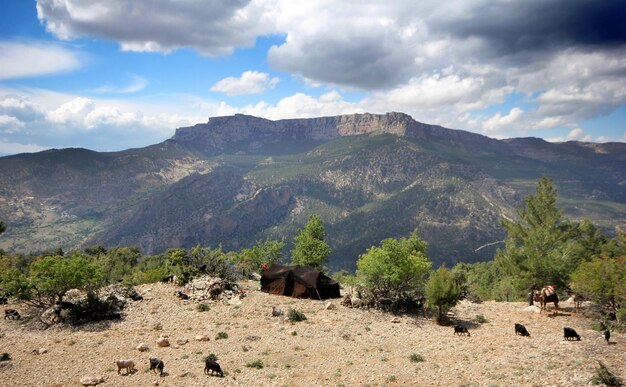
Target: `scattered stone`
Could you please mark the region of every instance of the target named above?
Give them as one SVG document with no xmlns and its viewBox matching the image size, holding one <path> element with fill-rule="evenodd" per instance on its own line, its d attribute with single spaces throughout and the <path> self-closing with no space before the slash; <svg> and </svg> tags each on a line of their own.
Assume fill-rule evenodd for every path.
<svg viewBox="0 0 626 387">
<path fill-rule="evenodd" d="M 157 345 L 160 347 L 168 347 L 171 345 L 167 336 L 161 335 L 157 340 Z"/>
<path fill-rule="evenodd" d="M 333 310 L 337 307 L 331 302 L 329 302 L 325 305 L 325 309 L 328 310 Z"/>
<path fill-rule="evenodd" d="M 207 335 L 199 335 L 195 337 L 196 342 L 197 341 L 210 341 L 210 337 Z"/>
<path fill-rule="evenodd" d="M 81 385 L 86 386 L 94 386 L 105 382 L 105 377 L 99 376 L 86 376 L 80 379 L 80 381 Z"/>
<path fill-rule="evenodd" d="M 246 336 L 245 339 L 249 341 L 257 341 L 261 339 L 261 337 L 260 336 L 248 335 L 250 336 Z"/>
<path fill-rule="evenodd" d="M 40 349 L 36 349 L 31 352 L 38 355 L 39 355 L 47 353 L 49 351 L 45 348 L 38 348 Z"/>
<path fill-rule="evenodd" d="M 141 343 L 135 348 L 141 352 L 144 352 L 148 350 L 149 348 L 149 346 L 145 343 Z"/>
<path fill-rule="evenodd" d="M 190 372 L 188 371 L 184 371 L 186 372 L 183 372 L 177 375 L 177 376 L 183 378 L 181 377 L 186 377 L 190 375 Z"/>
<path fill-rule="evenodd" d="M 535 305 L 532 305 L 525 308 L 524 307 L 524 311 L 529 312 L 540 313 L 541 311 L 540 307 L 539 307 Z"/>
<path fill-rule="evenodd" d="M 391 319 L 391 322 L 394 323 L 400 323 L 401 321 L 401 319 L 399 317 L 395 317 Z"/>
<path fill-rule="evenodd" d="M 185 338 L 186 339 L 177 339 L 176 341 L 177 345 L 181 345 L 181 346 L 186 344 L 190 341 L 189 340 Z"/>
<path fill-rule="evenodd" d="M 252 273 L 252 276 L 255 281 L 260 281 L 261 279 L 261 275 L 260 275 L 257 273 Z"/>
<path fill-rule="evenodd" d="M 242 304 L 242 301 L 238 298 L 231 298 L 228 300 L 228 304 L 236 306 Z"/>
</svg>

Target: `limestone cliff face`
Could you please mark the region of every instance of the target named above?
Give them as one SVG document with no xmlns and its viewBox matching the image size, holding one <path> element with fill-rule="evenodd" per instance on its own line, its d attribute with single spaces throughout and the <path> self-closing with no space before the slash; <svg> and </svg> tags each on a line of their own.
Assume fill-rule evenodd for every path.
<svg viewBox="0 0 626 387">
<path fill-rule="evenodd" d="M 239 114 L 233 116 L 217 117 L 210 118 L 208 123 L 177 129 L 172 139 L 179 143 L 204 152 L 211 155 L 238 146 L 244 146 L 243 151 L 251 151 L 265 144 L 288 141 L 326 141 L 341 137 L 377 133 L 381 134 L 385 133 L 402 136 L 421 137 L 425 131 L 434 130 L 436 126 L 419 123 L 406 114 L 393 112 L 382 115 L 368 113 L 304 119 L 288 119 L 274 121 L 256 117 Z"/>
</svg>

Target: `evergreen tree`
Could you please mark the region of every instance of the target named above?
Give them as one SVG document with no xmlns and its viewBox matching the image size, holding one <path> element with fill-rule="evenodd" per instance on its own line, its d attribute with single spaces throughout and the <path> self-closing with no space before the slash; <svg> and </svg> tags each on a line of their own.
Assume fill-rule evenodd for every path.
<svg viewBox="0 0 626 387">
<path fill-rule="evenodd" d="M 311 215 L 304 229 L 298 230 L 298 234 L 294 239 L 295 246 L 291 253 L 292 264 L 297 265 L 307 265 L 315 268 L 321 270 L 326 262 L 331 250 L 329 245 L 325 242 L 326 232 L 321 218 L 317 215 Z"/>
<path fill-rule="evenodd" d="M 426 296 L 430 305 L 435 305 L 438 309 L 438 314 L 437 321 L 439 322 L 443 321 L 445 315 L 448 310 L 456 304 L 460 297 L 460 290 L 451 272 L 443 266 L 437 270 L 431 273 L 430 277 L 426 286 Z"/>
<path fill-rule="evenodd" d="M 553 283 L 558 289 L 565 287 L 568 282 L 570 274 L 576 269 L 581 261 L 590 259 L 593 254 L 599 252 L 605 241 L 603 235 L 590 222 L 574 223 L 562 218 L 562 211 L 556 207 L 557 190 L 550 179 L 544 177 L 539 180 L 536 193 L 525 198 L 524 205 L 517 210 L 517 221 L 503 219 L 502 224 L 507 233 L 505 250 L 498 250 L 495 259 L 504 275 L 503 281 L 509 281 L 517 296 L 522 296 L 533 286 L 540 286 Z"/>
</svg>

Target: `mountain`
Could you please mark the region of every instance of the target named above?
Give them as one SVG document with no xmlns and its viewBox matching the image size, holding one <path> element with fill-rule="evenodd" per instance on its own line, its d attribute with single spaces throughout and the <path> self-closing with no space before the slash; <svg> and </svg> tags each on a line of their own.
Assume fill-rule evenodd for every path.
<svg viewBox="0 0 626 387">
<path fill-rule="evenodd" d="M 512 218 L 525 195 L 532 193 L 540 176 L 552 177 L 559 190 L 559 204 L 570 218 L 587 218 L 608 231 L 626 223 L 626 143 L 551 143 L 535 138 L 497 140 L 473 133 L 420 123 L 403 113 L 389 113 L 384 115 L 364 114 L 273 121 L 245 115 L 211 118 L 207 123 L 177 129 L 173 137 L 157 145 L 117 152 L 96 152 L 83 149 L 62 149 L 0 158 L 0 216 L 10 227 L 0 238 L 0 249 L 25 252 L 61 246 L 66 250 L 101 243 L 105 245 L 137 245 L 150 255 L 173 247 L 214 246 L 221 244 L 225 249 L 238 249 L 251 246 L 255 240 L 270 237 L 291 239 L 312 212 L 323 216 L 333 251 L 329 267 L 353 269 L 358 255 L 384 238 L 406 236 L 416 227 L 429 243 L 429 254 L 435 263 L 490 259 L 505 234 L 499 223 L 502 217 Z"/>
</svg>

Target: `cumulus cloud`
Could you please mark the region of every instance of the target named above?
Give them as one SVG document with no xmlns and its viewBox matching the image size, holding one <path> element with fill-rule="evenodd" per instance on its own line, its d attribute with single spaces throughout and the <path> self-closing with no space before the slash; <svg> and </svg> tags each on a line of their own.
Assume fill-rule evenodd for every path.
<svg viewBox="0 0 626 387">
<path fill-rule="evenodd" d="M 514 123 L 520 119 L 524 112 L 521 108 L 515 107 L 510 110 L 508 114 L 504 115 L 497 113 L 491 117 L 484 121 L 483 126 L 482 124 L 483 129 L 487 134 L 491 133 L 496 132 Z"/>
<path fill-rule="evenodd" d="M 233 111 L 279 118 L 351 111 L 404 111 L 423 121 L 501 136 L 516 136 L 524 125 L 527 131 L 578 126 L 583 120 L 608 114 L 626 103 L 626 23 L 626 9 L 620 1 L 608 2 L 589 0 L 479 0 L 421 1 L 401 0 L 390 2 L 363 0 L 296 2 L 285 0 L 249 0 L 198 2 L 113 0 L 105 2 L 90 0 L 37 0 L 38 17 L 50 32 L 62 39 L 96 37 L 118 42 L 123 50 L 168 52 L 187 46 L 207 56 L 230 55 L 236 47 L 253 47 L 256 37 L 272 35 L 283 38 L 267 52 L 267 61 L 273 69 L 289 72 L 308 84 L 343 91 L 362 91 L 368 94 L 359 102 L 334 101 L 335 105 L 305 94 L 295 94 L 274 104 L 263 102 L 241 107 L 211 102 L 212 108 L 222 112 Z M 263 91 L 275 85 L 266 73 L 246 72 L 239 77 L 227 78 L 214 85 L 211 90 L 233 95 Z M 512 92 L 525 96 L 528 107 L 489 117 L 482 117 L 480 111 L 494 104 L 502 104 Z M 105 115 L 121 121 L 125 113 L 119 109 L 119 116 L 110 111 Z M 58 117 L 70 116 L 72 111 L 59 111 Z"/>
<path fill-rule="evenodd" d="M 160 142 L 173 135 L 175 128 L 194 124 L 206 119 L 195 116 L 187 116 L 169 113 L 161 106 L 134 106 L 130 103 L 93 99 L 82 97 L 73 97 L 66 102 L 52 108 L 45 107 L 35 101 L 43 98 L 35 92 L 29 96 L 23 95 L 17 96 L 13 93 L 3 95 L 0 89 L 0 153 L 9 154 L 23 152 L 32 152 L 54 147 L 80 146 L 98 150 L 120 150 L 133 147 L 138 147 Z M 44 98 L 49 93 L 43 92 Z"/>
<path fill-rule="evenodd" d="M 249 47 L 254 44 L 256 36 L 272 32 L 263 23 L 263 2 L 244 0 L 190 1 L 153 0 L 149 1 L 119 0 L 110 0 L 105 2 L 93 0 L 37 0 L 37 15 L 48 31 L 65 40 L 85 36 L 93 36 L 118 42 L 124 50 L 135 51 L 166 52 L 185 47 L 192 47 L 204 55 L 211 56 L 231 54 L 235 47 Z"/>
<path fill-rule="evenodd" d="M 0 41 L 0 80 L 7 79 L 29 77 L 69 71 L 76 69 L 81 66 L 81 59 L 79 55 L 67 49 L 57 45 L 49 43 L 31 42 L 16 42 Z"/>
<path fill-rule="evenodd" d="M 592 136 L 586 133 L 580 128 L 575 128 L 571 130 L 563 137 L 551 138 L 547 141 L 556 142 L 575 141 L 590 142 L 594 140 Z M 601 142 L 605 142 L 609 139 L 605 138 L 600 138 L 595 141 Z"/>
<path fill-rule="evenodd" d="M 223 103 L 218 108 L 217 115 L 231 115 L 237 113 L 247 114 L 272 119 L 295 118 L 308 118 L 324 116 L 331 116 L 356 113 L 363 113 L 366 111 L 357 104 L 344 101 L 342 96 L 336 91 L 331 91 L 317 98 L 301 93 L 297 93 L 291 96 L 283 98 L 275 104 L 269 104 L 265 102 L 261 102 L 240 108 Z"/>
<path fill-rule="evenodd" d="M 274 88 L 279 81 L 278 77 L 270 78 L 269 74 L 256 71 L 245 71 L 239 78 L 233 77 L 228 77 L 221 80 L 211 87 L 210 91 L 221 92 L 231 96 L 250 94 L 256 94 L 261 93 L 268 89 Z"/>
</svg>

